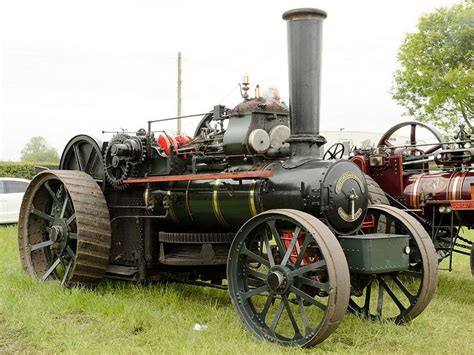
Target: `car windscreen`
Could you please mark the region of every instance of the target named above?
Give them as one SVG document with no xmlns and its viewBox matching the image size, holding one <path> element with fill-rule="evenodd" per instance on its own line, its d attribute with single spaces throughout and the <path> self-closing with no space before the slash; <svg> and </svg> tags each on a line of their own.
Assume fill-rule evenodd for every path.
<svg viewBox="0 0 474 355">
<path fill-rule="evenodd" d="M 25 192 L 28 185 L 27 183 L 20 181 L 5 181 L 6 185 L 6 193 L 23 193 Z"/>
</svg>

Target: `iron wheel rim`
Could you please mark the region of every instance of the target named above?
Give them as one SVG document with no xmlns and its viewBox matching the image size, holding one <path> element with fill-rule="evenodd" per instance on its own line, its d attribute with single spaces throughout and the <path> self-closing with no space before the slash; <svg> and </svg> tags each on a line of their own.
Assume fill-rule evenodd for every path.
<svg viewBox="0 0 474 355">
<path fill-rule="evenodd" d="M 347 263 L 338 242 L 327 227 L 314 217 L 303 212 L 291 210 L 273 210 L 261 214 L 248 221 L 236 235 L 229 254 L 228 269 L 229 291 L 233 305 L 243 325 L 256 337 L 289 346 L 309 347 L 322 341 L 330 335 L 337 327 L 344 315 L 349 296 L 349 275 Z M 310 256 L 310 251 L 319 257 L 310 263 L 305 259 Z M 260 263 L 268 269 L 265 274 L 260 265 L 257 269 L 251 265 Z M 291 239 L 283 239 L 280 233 L 291 233 Z M 274 253 L 265 253 L 264 250 L 273 248 Z M 258 244 L 257 253 L 254 249 L 254 243 Z M 265 299 L 264 303 L 259 301 L 262 295 Z M 281 284 L 277 279 L 281 276 Z M 319 235 L 318 230 L 324 230 Z"/>
</svg>

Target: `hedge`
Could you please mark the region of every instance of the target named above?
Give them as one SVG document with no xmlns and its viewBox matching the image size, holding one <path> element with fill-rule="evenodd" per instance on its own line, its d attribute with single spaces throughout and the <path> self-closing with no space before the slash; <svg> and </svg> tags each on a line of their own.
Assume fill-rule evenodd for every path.
<svg viewBox="0 0 474 355">
<path fill-rule="evenodd" d="M 58 164 L 50 163 L 41 163 L 19 162 L 0 162 L 0 177 L 11 177 L 28 179 L 32 179 L 36 175 L 36 171 L 35 166 L 42 166 L 50 168 L 56 168 Z"/>
</svg>

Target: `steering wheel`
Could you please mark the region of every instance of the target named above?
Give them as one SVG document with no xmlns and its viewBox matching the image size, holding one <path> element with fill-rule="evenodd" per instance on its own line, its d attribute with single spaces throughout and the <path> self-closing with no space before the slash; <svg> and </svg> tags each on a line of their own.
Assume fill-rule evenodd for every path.
<svg viewBox="0 0 474 355">
<path fill-rule="evenodd" d="M 341 143 L 336 143 L 332 145 L 331 145 L 324 154 L 323 156 L 323 160 L 332 160 L 341 159 L 344 153 L 345 149 L 344 145 Z"/>
<path fill-rule="evenodd" d="M 379 147 L 384 147 L 394 149 L 396 154 L 400 154 L 412 156 L 427 155 L 432 154 L 441 148 L 442 148 L 443 134 L 435 128 L 427 125 L 423 123 L 415 121 L 407 121 L 396 125 L 389 129 L 380 139 L 377 145 Z M 399 148 L 394 147 L 392 143 L 388 140 L 393 136 L 395 132 L 406 126 L 410 126 L 410 140 L 409 144 L 411 147 L 403 148 L 397 147 Z M 428 146 L 430 148 L 425 150 L 421 147 L 416 146 L 417 144 L 416 132 L 418 126 L 427 129 L 436 139 L 439 144 L 435 143 Z"/>
</svg>

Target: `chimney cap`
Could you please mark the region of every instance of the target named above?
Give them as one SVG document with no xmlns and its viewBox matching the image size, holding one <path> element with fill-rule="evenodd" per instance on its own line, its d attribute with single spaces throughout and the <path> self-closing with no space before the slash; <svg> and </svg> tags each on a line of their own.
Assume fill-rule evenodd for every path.
<svg viewBox="0 0 474 355">
<path fill-rule="evenodd" d="M 281 16 L 285 20 L 294 20 L 315 19 L 324 19 L 327 17 L 327 13 L 324 11 L 319 9 L 313 8 L 297 8 L 299 9 L 295 9 L 287 11 Z"/>
</svg>

